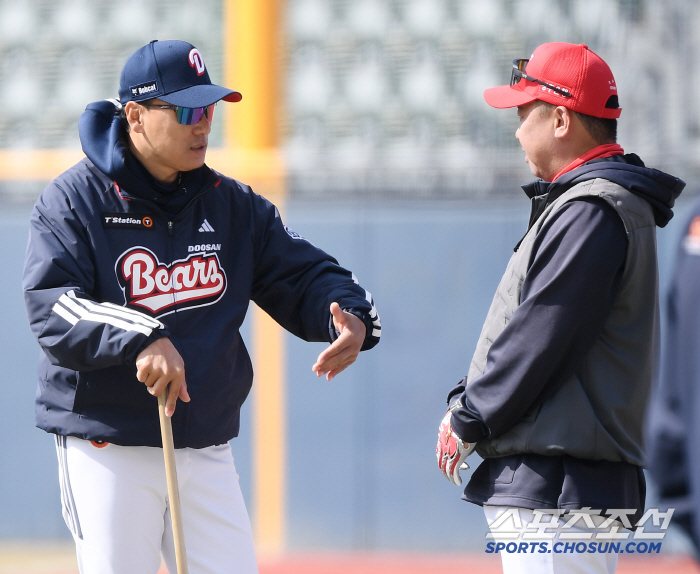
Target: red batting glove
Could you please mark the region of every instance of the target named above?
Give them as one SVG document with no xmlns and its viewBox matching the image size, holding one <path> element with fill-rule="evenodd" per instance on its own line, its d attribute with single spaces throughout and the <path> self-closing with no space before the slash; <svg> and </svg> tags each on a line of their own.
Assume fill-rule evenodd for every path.
<svg viewBox="0 0 700 574">
<path fill-rule="evenodd" d="M 462 483 L 459 471 L 469 469 L 468 463 L 464 462 L 468 455 L 474 450 L 476 443 L 466 443 L 452 430 L 451 421 L 452 412 L 448 411 L 442 421 L 439 428 L 437 445 L 436 450 L 438 465 L 445 477 L 451 482 L 458 486 Z"/>
</svg>

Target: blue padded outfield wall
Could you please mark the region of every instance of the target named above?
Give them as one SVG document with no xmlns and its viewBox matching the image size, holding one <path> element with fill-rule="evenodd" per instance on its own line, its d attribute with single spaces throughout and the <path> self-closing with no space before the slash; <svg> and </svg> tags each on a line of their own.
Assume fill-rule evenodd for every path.
<svg viewBox="0 0 700 574">
<path fill-rule="evenodd" d="M 287 545 L 291 550 L 346 549 L 483 550 L 486 525 L 481 509 L 460 500 L 461 490 L 443 479 L 436 467 L 434 450 L 439 422 L 444 413 L 446 392 L 466 371 L 492 295 L 514 246 L 525 230 L 529 204 L 525 198 L 520 202 L 383 202 L 369 199 L 346 202 L 288 200 L 284 219 L 291 228 L 331 254 L 353 271 L 374 296 L 382 321 L 382 341 L 374 351 L 362 353 L 357 363 L 330 383 L 315 377 L 310 368 L 325 345 L 306 343 L 287 337 L 288 466 Z M 0 428 L 0 538 L 69 538 L 61 516 L 56 461 L 52 438 L 34 427 L 35 370 L 39 349 L 29 331 L 22 301 L 21 276 L 28 229 L 28 207 L 5 207 L 0 217 L 0 260 L 4 265 L 0 278 L 0 349 L 2 402 Z M 244 495 L 250 501 L 250 405 L 245 406 L 241 436 L 232 442 Z M 661 285 L 666 284 L 687 202 L 680 202 L 675 219 L 659 235 Z M 270 445 L 270 463 L 273 467 L 275 446 Z M 479 459 L 469 458 L 474 469 Z"/>
</svg>

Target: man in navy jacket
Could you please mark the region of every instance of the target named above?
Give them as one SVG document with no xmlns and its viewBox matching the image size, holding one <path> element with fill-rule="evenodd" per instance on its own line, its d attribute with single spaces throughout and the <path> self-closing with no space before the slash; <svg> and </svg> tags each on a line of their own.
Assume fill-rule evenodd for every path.
<svg viewBox="0 0 700 574">
<path fill-rule="evenodd" d="M 119 99 L 90 104 L 80 118 L 80 136 L 86 158 L 53 181 L 38 200 L 32 214 L 23 286 L 30 325 L 42 348 L 36 406 L 37 426 L 56 435 L 64 516 L 76 542 L 81 572 L 156 573 L 162 552 L 172 573 L 175 569 L 163 469 L 156 396 L 168 391 L 166 414 L 172 418 L 175 446 L 181 473 L 181 493 L 190 572 L 256 572 L 250 527 L 227 442 L 238 434 L 240 408 L 252 386 L 252 366 L 239 331 L 251 299 L 289 331 L 305 340 L 331 342 L 312 367 L 318 376 L 334 377 L 380 340 L 381 325 L 370 294 L 331 257 L 283 225 L 276 207 L 245 185 L 207 168 L 204 162 L 216 102 L 240 102 L 240 93 L 212 84 L 199 50 L 184 41 L 154 41 L 138 50 L 128 59 L 120 79 Z"/>
</svg>

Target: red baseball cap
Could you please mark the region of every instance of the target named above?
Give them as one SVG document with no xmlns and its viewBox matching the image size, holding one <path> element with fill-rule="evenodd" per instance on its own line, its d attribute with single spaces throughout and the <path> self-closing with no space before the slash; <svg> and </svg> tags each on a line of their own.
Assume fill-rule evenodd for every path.
<svg viewBox="0 0 700 574">
<path fill-rule="evenodd" d="M 616 82 L 608 64 L 584 44 L 554 43 L 547 43 L 539 46 L 529 60 L 515 60 L 511 85 L 494 87 L 484 90 L 484 98 L 489 105 L 496 108 L 508 108 L 520 106 L 538 100 L 565 107 L 573 111 L 600 118 L 615 119 L 621 115 L 621 109 L 618 103 Z M 525 65 L 525 69 L 518 68 L 518 62 Z"/>
</svg>

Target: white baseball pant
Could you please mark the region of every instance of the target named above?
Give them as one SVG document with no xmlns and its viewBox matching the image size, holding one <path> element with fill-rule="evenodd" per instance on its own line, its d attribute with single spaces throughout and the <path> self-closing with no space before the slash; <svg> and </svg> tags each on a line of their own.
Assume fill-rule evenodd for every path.
<svg viewBox="0 0 700 574">
<path fill-rule="evenodd" d="M 614 574 L 617 566 L 618 558 L 618 553 L 563 553 L 516 552 L 510 553 L 505 550 L 500 551 L 504 574 Z M 503 513 L 510 508 L 499 506 L 484 506 L 484 510 L 489 526 Z M 532 510 L 520 508 L 518 510 L 523 523 L 533 523 L 535 519 Z M 583 534 L 600 531 L 580 526 L 578 522 L 566 531 L 572 534 L 577 533 Z M 604 517 L 592 516 L 594 524 L 603 523 Z M 550 545 L 550 551 L 552 546 L 559 539 L 554 539 Z"/>
<path fill-rule="evenodd" d="M 110 444 L 96 446 L 92 442 L 72 437 L 56 437 L 63 516 L 75 540 L 80 574 L 157 574 L 163 556 L 170 574 L 177 573 L 162 448 L 148 447 L 127 447 Z M 185 543 L 190 574 L 258 574 L 254 550 L 250 522 L 241 492 L 230 446 L 225 444 L 201 449 L 179 449 L 175 450 Z"/>
</svg>

